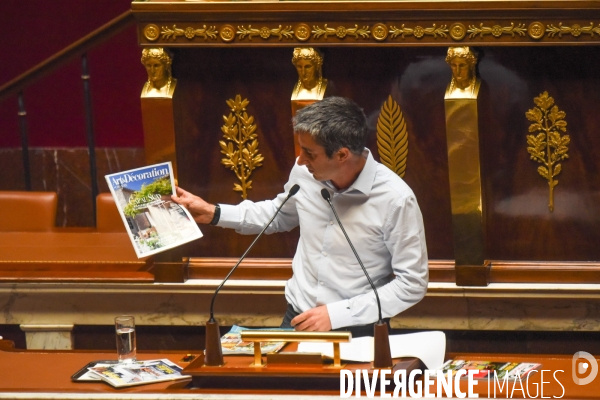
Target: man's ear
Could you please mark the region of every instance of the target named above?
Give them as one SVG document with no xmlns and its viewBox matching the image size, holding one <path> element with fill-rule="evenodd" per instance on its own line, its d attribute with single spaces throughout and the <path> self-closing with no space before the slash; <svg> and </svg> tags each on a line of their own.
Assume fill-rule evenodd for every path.
<svg viewBox="0 0 600 400">
<path fill-rule="evenodd" d="M 351 154 L 350 150 L 347 148 L 345 148 L 343 147 L 336 152 L 335 156 L 338 161 L 343 162 L 347 161 L 349 158 Z"/>
</svg>

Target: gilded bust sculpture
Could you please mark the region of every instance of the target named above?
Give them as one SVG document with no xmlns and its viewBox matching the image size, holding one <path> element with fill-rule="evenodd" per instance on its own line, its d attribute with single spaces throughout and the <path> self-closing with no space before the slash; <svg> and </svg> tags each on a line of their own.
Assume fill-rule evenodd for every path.
<svg viewBox="0 0 600 400">
<path fill-rule="evenodd" d="M 169 51 L 163 48 L 147 48 L 142 51 L 141 62 L 144 66 L 148 75 L 148 79 L 142 91 L 141 97 L 163 97 L 172 98 L 177 80 L 172 78 L 171 72 L 172 56 Z"/>
<path fill-rule="evenodd" d="M 480 85 L 480 81 L 476 75 L 476 67 L 478 59 L 477 53 L 467 46 L 453 47 L 448 48 L 447 56 L 445 60 L 452 70 L 452 79 L 446 91 L 446 98 L 476 98 Z"/>
<path fill-rule="evenodd" d="M 322 72 L 323 56 L 316 48 L 294 48 L 292 62 L 298 73 L 299 78 L 292 94 L 291 100 L 322 100 L 327 86 L 327 80 L 322 78 Z"/>
</svg>

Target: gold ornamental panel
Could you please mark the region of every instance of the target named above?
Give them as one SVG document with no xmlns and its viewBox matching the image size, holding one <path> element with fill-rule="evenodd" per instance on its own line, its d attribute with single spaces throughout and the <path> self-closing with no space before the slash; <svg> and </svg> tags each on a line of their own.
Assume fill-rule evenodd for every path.
<svg viewBox="0 0 600 400">
<path fill-rule="evenodd" d="M 564 26 L 562 22 L 557 25 L 559 26 L 549 25 L 546 29 L 546 33 L 547 31 L 549 37 L 553 37 L 556 35 L 561 39 L 563 34 L 569 34 L 575 37 L 578 37 L 582 34 L 588 34 L 592 37 L 596 34 L 600 35 L 600 25 L 594 25 L 591 21 L 589 26 L 582 26 L 578 24 L 575 24 L 571 26 Z"/>
<path fill-rule="evenodd" d="M 289 40 L 294 38 L 294 32 L 291 26 L 287 26 L 283 27 L 280 25 L 276 28 L 270 28 L 266 26 L 259 28 L 253 28 L 249 24 L 247 29 L 243 26 L 239 26 L 236 32 L 239 40 L 245 39 L 246 37 L 250 40 L 257 36 L 265 40 L 269 39 L 272 36 L 276 36 L 280 42 L 284 38 Z"/>
<path fill-rule="evenodd" d="M 541 164 L 537 170 L 540 175 L 548 181 L 549 189 L 549 199 L 548 208 L 551 213 L 554 209 L 554 189 L 558 182 L 555 178 L 562 170 L 561 160 L 568 158 L 568 145 L 570 142 L 570 135 L 565 135 L 561 136 L 560 132 L 566 132 L 567 122 L 565 121 L 566 113 L 560 110 L 554 103 L 554 99 L 545 91 L 533 100 L 536 106 L 526 112 L 526 118 L 533 123 L 529 127 L 529 132 L 540 132 L 536 135 L 527 135 L 527 149 L 531 159 Z"/>
</svg>

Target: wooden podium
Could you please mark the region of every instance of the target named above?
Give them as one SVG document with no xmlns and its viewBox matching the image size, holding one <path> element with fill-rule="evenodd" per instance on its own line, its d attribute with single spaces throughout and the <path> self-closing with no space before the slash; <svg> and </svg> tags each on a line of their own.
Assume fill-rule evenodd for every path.
<svg viewBox="0 0 600 400">
<path fill-rule="evenodd" d="M 340 391 L 340 370 L 344 369 L 353 371 L 360 370 L 365 370 L 373 371 L 371 363 L 360 363 L 342 364 L 341 368 L 333 366 L 333 360 L 322 359 L 321 355 L 308 354 L 304 357 L 290 357 L 297 349 L 297 343 L 289 343 L 280 354 L 269 354 L 262 358 L 267 360 L 263 367 L 253 367 L 253 357 L 244 355 L 230 356 L 225 356 L 225 365 L 221 367 L 214 367 L 204 366 L 204 357 L 200 355 L 184 369 L 183 373 L 192 376 L 192 387 L 207 389 L 220 389 L 224 388 L 239 389 L 297 390 Z M 424 369 L 422 362 L 416 358 L 408 357 L 394 360 L 394 370 L 406 370 L 407 376 L 413 369 Z"/>
</svg>

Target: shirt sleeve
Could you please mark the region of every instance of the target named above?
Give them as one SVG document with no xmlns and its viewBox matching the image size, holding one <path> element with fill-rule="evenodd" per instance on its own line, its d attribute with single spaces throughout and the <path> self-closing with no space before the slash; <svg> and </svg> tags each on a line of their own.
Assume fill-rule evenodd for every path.
<svg viewBox="0 0 600 400">
<path fill-rule="evenodd" d="M 400 201 L 390 212 L 384 227 L 384 241 L 391 255 L 391 264 L 393 272 L 393 280 L 385 282 L 375 282 L 381 303 L 383 318 L 393 317 L 417 303 L 425 296 L 428 282 L 428 261 L 422 216 L 415 197 L 409 196 Z M 376 322 L 378 318 L 378 310 L 376 298 L 374 292 L 370 290 L 368 292 L 348 299 L 327 304 L 332 329 L 355 325 L 363 325 Z"/>
<path fill-rule="evenodd" d="M 265 225 L 273 216 L 278 208 L 284 201 L 295 182 L 293 169 L 289 180 L 284 187 L 285 192 L 278 195 L 275 199 L 257 202 L 246 200 L 237 205 L 232 205 L 220 204 L 221 210 L 221 214 L 217 226 L 234 229 L 239 233 L 244 234 L 257 234 L 263 229 Z M 270 226 L 264 233 L 268 234 L 276 232 L 289 231 L 299 225 L 298 213 L 296 209 L 294 197 L 301 195 L 301 191 L 288 200 Z"/>
</svg>

